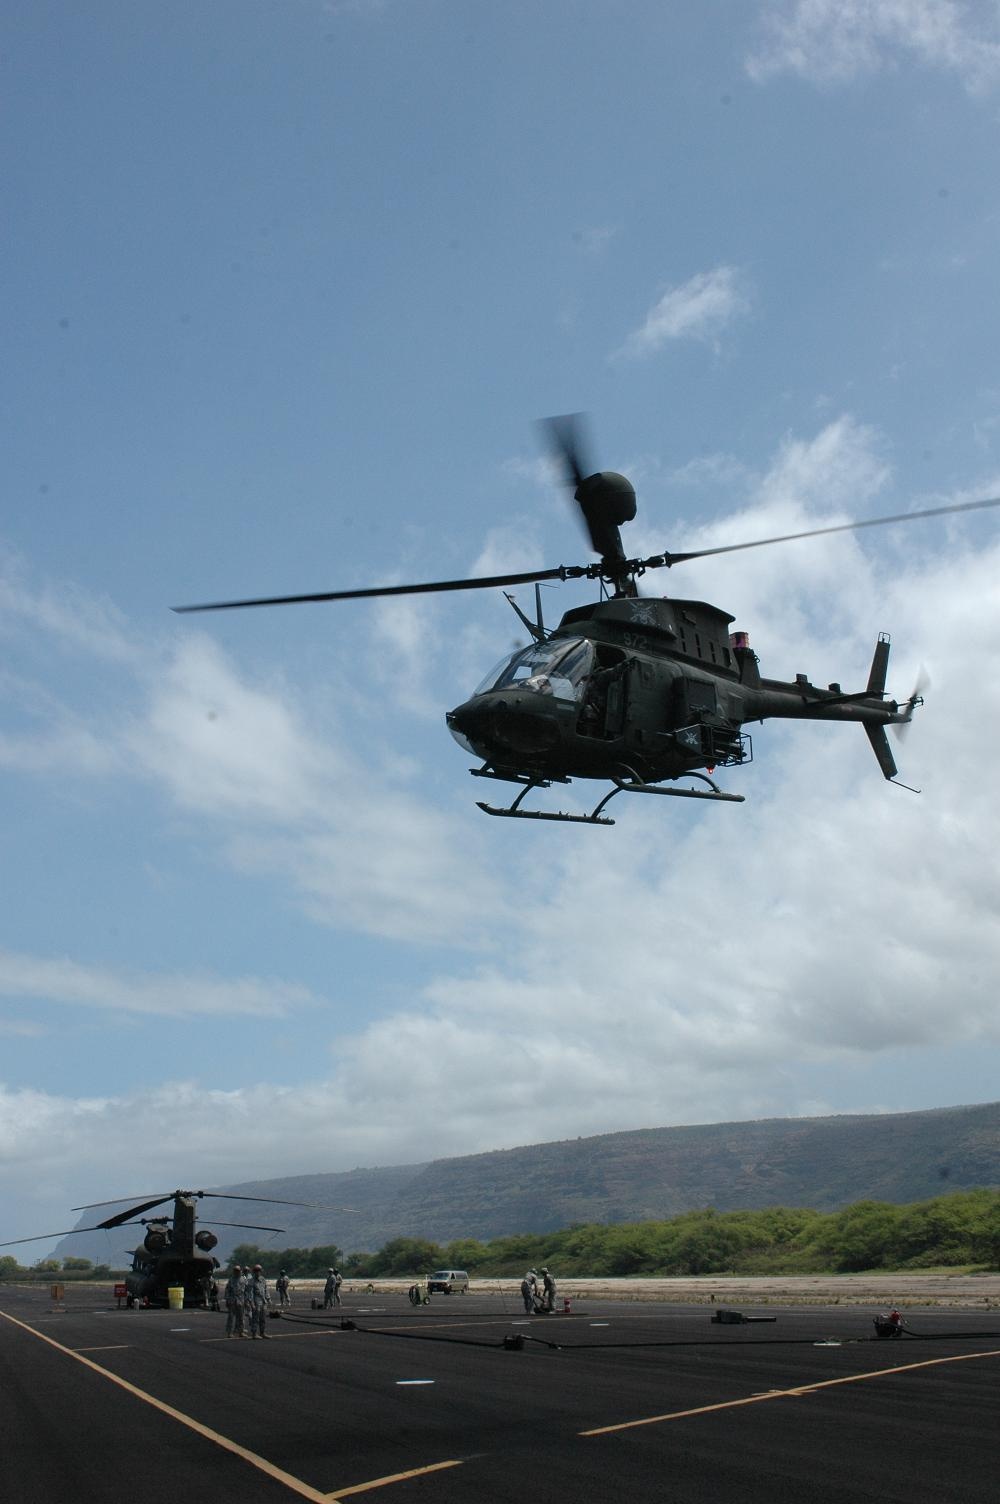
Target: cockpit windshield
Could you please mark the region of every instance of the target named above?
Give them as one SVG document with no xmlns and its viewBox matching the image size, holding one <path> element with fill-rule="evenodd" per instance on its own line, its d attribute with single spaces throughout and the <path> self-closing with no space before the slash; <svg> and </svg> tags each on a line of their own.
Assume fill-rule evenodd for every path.
<svg viewBox="0 0 1000 1504">
<path fill-rule="evenodd" d="M 590 641 L 581 638 L 561 639 L 535 643 L 505 659 L 491 671 L 476 689 L 476 695 L 509 687 L 531 690 L 563 700 L 578 701 L 582 699 L 583 687 L 594 665 L 594 648 Z"/>
</svg>

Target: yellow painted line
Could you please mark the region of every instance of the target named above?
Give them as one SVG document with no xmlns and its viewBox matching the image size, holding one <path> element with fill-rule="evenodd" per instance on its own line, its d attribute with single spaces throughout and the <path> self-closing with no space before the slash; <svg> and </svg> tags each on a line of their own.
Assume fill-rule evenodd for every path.
<svg viewBox="0 0 1000 1504">
<path fill-rule="evenodd" d="M 999 1350 L 964 1354 L 928 1360 L 850 1375 L 793 1388 L 773 1390 L 738 1399 L 659 1415 L 580 1432 L 581 1437 L 605 1435 L 643 1426 L 727 1410 L 784 1397 L 800 1397 L 831 1387 L 881 1378 L 890 1375 L 946 1364 L 1000 1356 Z"/>
<path fill-rule="evenodd" d="M 196 1420 L 135 1386 L 72 1349 L 67 1347 L 5 1312 L 0 1311 L 0 1316 L 58 1351 L 67 1355 L 149 1405 L 232 1454 L 240 1458 L 300 1496 L 309 1500 L 314 1504 L 326 1504 L 331 1496 L 314 1488 L 235 1442 L 205 1426 Z"/>
<path fill-rule="evenodd" d="M 119 1344 L 117 1345 L 112 1345 L 85 1347 L 73 1349 L 76 1353 L 97 1351 L 120 1350 L 127 1350 L 132 1344 Z"/>
<path fill-rule="evenodd" d="M 337 1501 L 353 1495 L 461 1465 L 461 1458 L 420 1467 L 337 1490 L 325 1496 L 328 1501 Z"/>
</svg>

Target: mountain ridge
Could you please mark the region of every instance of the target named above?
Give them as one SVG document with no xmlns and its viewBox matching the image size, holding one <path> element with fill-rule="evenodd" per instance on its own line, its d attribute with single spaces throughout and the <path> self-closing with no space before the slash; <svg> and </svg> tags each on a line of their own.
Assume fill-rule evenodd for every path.
<svg viewBox="0 0 1000 1504">
<path fill-rule="evenodd" d="M 335 1244 L 346 1252 L 373 1251 L 396 1236 L 422 1237 L 441 1244 L 460 1238 L 488 1239 L 519 1233 L 542 1233 L 583 1222 L 616 1223 L 663 1219 L 707 1206 L 726 1211 L 785 1205 L 832 1211 L 864 1198 L 905 1204 L 955 1190 L 1000 1186 L 1000 1102 L 887 1114 L 843 1114 L 812 1118 L 767 1118 L 748 1121 L 627 1130 L 403 1165 L 246 1180 L 212 1188 L 232 1194 L 314 1202 L 319 1206 L 281 1208 L 284 1232 L 267 1240 L 276 1248 Z M 57 1244 L 55 1257 L 80 1256 L 106 1263 L 121 1252 L 123 1229 L 110 1234 L 74 1234 Z M 222 1259 L 245 1235 L 220 1226 L 218 1254 Z M 204 1224 L 213 1224 L 203 1204 Z"/>
</svg>

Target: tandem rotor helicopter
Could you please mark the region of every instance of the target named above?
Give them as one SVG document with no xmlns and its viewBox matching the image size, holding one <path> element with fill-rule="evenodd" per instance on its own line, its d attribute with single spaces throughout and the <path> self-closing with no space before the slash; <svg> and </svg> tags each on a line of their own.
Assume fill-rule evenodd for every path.
<svg viewBox="0 0 1000 1504">
<path fill-rule="evenodd" d="M 219 1263 L 212 1253 L 219 1240 L 207 1227 L 196 1230 L 196 1202 L 206 1197 L 300 1206 L 313 1204 L 205 1191 L 176 1191 L 150 1197 L 91 1226 L 2 1243 L 1 1247 L 78 1233 L 138 1225 L 146 1228 L 144 1239 L 132 1254 L 132 1266 L 125 1276 L 127 1306 L 168 1306 L 168 1289 L 183 1286 L 185 1307 L 202 1307 L 213 1304 L 214 1275 Z M 212 1225 L 284 1233 L 280 1228 L 216 1221 Z M 173 1213 L 147 1218 L 140 1214 L 173 1201 Z M 70 1209 L 80 1211 L 120 1204 L 121 1197 L 114 1200 Z"/>
<path fill-rule="evenodd" d="M 1000 498 L 950 505 L 687 552 L 626 558 L 619 529 L 636 516 L 636 494 L 627 477 L 612 471 L 592 472 L 585 460 L 580 414 L 546 419 L 543 426 L 577 502 L 597 562 L 488 577 L 221 602 L 173 608 L 180 613 L 536 584 L 536 621 L 531 621 L 508 594 L 508 601 L 533 638 L 532 644 L 507 656 L 445 720 L 457 743 L 483 761 L 471 774 L 516 785 L 521 791 L 504 808 L 476 801 L 489 815 L 601 825 L 615 824 L 602 811 L 622 791 L 741 803 L 745 796 L 723 791 L 711 776 L 717 767 L 734 767 L 752 760 L 752 742 L 743 725 L 773 717 L 861 723 L 886 780 L 899 782 L 885 727 L 906 725 L 923 701 L 920 682 L 904 702 L 887 699 L 885 685 L 891 639 L 880 633 L 864 690 L 845 694 L 837 682 L 820 688 L 801 673 L 791 682 L 762 678 L 747 633 L 729 631 L 734 617 L 703 601 L 638 596 L 638 580 L 648 571 L 715 555 L 817 536 L 998 506 Z M 528 793 L 577 778 L 607 780 L 613 785 L 588 815 L 522 808 Z M 600 582 L 600 600 L 566 612 L 556 628 L 547 631 L 542 620 L 539 583 L 583 578 Z M 695 780 L 701 787 L 669 787 L 679 779 Z"/>
</svg>

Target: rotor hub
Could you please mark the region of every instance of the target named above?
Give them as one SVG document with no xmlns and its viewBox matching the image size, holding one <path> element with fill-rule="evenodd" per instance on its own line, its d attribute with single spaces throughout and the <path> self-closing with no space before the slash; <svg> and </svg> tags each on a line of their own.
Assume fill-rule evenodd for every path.
<svg viewBox="0 0 1000 1504">
<path fill-rule="evenodd" d="M 610 471 L 602 471 L 586 477 L 575 490 L 575 498 L 588 516 L 593 512 L 615 526 L 634 520 L 637 508 L 636 493 L 630 481 L 621 473 Z"/>
</svg>

